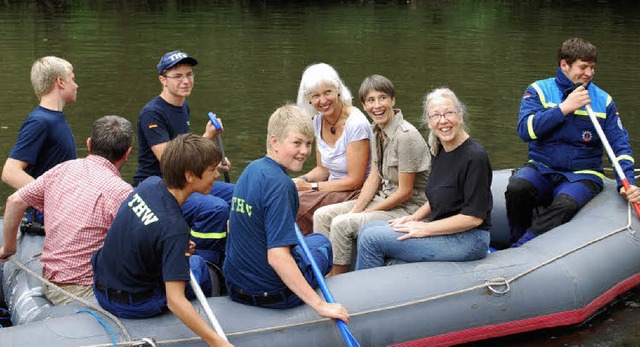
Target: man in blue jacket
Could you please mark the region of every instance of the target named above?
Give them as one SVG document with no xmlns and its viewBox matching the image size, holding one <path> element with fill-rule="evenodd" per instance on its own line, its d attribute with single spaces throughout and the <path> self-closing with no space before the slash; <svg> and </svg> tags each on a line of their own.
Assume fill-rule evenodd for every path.
<svg viewBox="0 0 640 347">
<path fill-rule="evenodd" d="M 618 192 L 630 202 L 640 202 L 640 191 L 634 184 L 634 161 L 627 132 L 624 128 L 616 106 L 611 97 L 592 82 L 597 58 L 597 48 L 581 38 L 572 38 L 563 42 L 557 57 L 559 67 L 555 77 L 534 82 L 526 90 L 522 98 L 517 129 L 519 137 L 529 144 L 529 160 L 510 180 L 505 194 L 512 241 L 514 248 L 551 229 L 568 221 L 589 201 L 603 189 L 603 169 L 602 165 L 603 145 L 585 109 L 586 104 L 591 106 L 631 186 L 627 193 L 618 178 Z"/>
</svg>

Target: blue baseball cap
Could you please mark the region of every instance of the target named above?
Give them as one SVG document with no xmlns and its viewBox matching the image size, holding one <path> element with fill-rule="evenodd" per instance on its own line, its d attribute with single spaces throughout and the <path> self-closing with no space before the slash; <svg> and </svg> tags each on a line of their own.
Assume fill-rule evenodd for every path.
<svg viewBox="0 0 640 347">
<path fill-rule="evenodd" d="M 157 66 L 158 74 L 161 75 L 164 71 L 169 69 L 180 63 L 187 64 L 194 66 L 198 64 L 197 60 L 189 55 L 185 52 L 181 51 L 173 51 L 167 53 L 163 55 L 159 62 Z"/>
</svg>

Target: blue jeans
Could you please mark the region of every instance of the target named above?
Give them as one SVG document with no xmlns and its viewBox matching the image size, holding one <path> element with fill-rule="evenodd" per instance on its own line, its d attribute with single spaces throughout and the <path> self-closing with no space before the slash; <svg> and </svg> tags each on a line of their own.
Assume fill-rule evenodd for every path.
<svg viewBox="0 0 640 347">
<path fill-rule="evenodd" d="M 167 309 L 167 301 L 164 284 L 155 288 L 152 295 L 147 299 L 137 302 L 124 303 L 110 300 L 105 292 L 97 289 L 94 282 L 93 290 L 96 298 L 101 307 L 118 317 L 123 318 L 146 318 L 155 316 L 161 313 Z M 212 291 L 211 281 L 206 263 L 201 257 L 194 255 L 189 258 L 190 264 L 190 268 L 193 273 L 196 280 L 205 294 L 205 296 Z M 186 284 L 185 291 L 185 296 L 191 300 L 195 298 L 195 295 L 189 284 Z"/>
<path fill-rule="evenodd" d="M 364 225 L 359 232 L 358 241 L 358 254 L 356 264 L 356 270 L 366 269 L 383 266 L 386 259 L 391 258 L 406 262 L 449 261 L 467 261 L 480 259 L 486 257 L 490 239 L 490 232 L 482 229 L 472 229 L 462 232 L 446 235 L 432 236 L 421 238 L 412 238 L 398 242 L 397 238 L 406 233 L 396 232 L 389 226 L 388 221 L 375 221 Z"/>
</svg>

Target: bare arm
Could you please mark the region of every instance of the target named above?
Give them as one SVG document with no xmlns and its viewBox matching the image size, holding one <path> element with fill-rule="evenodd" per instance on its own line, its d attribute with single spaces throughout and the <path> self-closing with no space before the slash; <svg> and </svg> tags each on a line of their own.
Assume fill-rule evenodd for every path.
<svg viewBox="0 0 640 347">
<path fill-rule="evenodd" d="M 287 286 L 304 302 L 315 310 L 320 316 L 328 318 L 340 319 L 348 323 L 348 314 L 345 308 L 339 304 L 328 303 L 321 299 L 315 291 L 306 281 L 291 254 L 289 246 L 272 248 L 268 250 L 268 261 L 269 263 Z"/>
<path fill-rule="evenodd" d="M 155 156 L 158 160 L 161 160 L 161 157 L 168 142 L 163 142 L 165 143 L 162 143 L 152 146 L 151 149 Z"/>
<path fill-rule="evenodd" d="M 28 163 L 23 161 L 11 158 L 7 158 L 2 173 L 2 181 L 17 190 L 21 188 L 31 182 L 35 179 L 24 171 L 26 170 Z"/>
<path fill-rule="evenodd" d="M 26 202 L 20 198 L 19 194 L 16 192 L 7 199 L 6 211 L 5 209 L 3 229 L 4 234 L 4 243 L 2 247 L 0 247 L 0 262 L 6 262 L 11 256 L 15 254 L 17 250 L 17 235 L 20 222 L 24 213 L 28 206 Z"/>
<path fill-rule="evenodd" d="M 318 162 L 316 168 L 307 174 L 309 182 L 296 182 L 299 191 L 312 189 L 310 182 L 319 182 L 318 186 L 318 190 L 323 191 L 349 191 L 361 188 L 366 176 L 366 171 L 369 161 L 370 151 L 368 138 L 363 140 L 351 142 L 347 147 L 346 153 L 347 171 L 347 176 L 339 179 L 325 181 L 329 176 L 328 170 L 322 166 L 320 153 L 316 148 L 316 157 Z M 322 173 L 319 168 L 324 169 L 324 177 L 317 176 L 314 170 L 318 169 L 317 174 Z M 322 180 L 317 178 L 324 178 Z"/>
<path fill-rule="evenodd" d="M 387 211 L 392 209 L 398 206 L 407 200 L 411 198 L 413 191 L 413 187 L 416 173 L 399 173 L 398 178 L 399 182 L 398 189 L 386 198 L 370 208 L 366 209 L 365 212 L 380 211 Z"/>
<path fill-rule="evenodd" d="M 210 346 L 230 346 L 232 345 L 223 339 L 210 327 L 207 324 L 194 308 L 190 301 L 187 300 L 184 294 L 186 281 L 169 281 L 165 283 L 165 287 L 167 299 L 167 306 L 186 326 L 199 336 Z"/>
<path fill-rule="evenodd" d="M 350 212 L 355 213 L 362 212 L 371 201 L 374 197 L 379 188 L 381 182 L 381 178 L 375 165 L 372 165 L 371 170 L 362 188 L 361 192 L 352 209 Z"/>
</svg>

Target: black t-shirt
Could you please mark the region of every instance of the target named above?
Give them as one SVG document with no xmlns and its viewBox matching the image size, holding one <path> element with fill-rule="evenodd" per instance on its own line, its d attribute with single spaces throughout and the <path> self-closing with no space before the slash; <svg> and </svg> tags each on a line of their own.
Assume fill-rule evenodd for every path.
<svg viewBox="0 0 640 347">
<path fill-rule="evenodd" d="M 491 211 L 493 203 L 491 189 L 492 171 L 488 157 L 483 147 L 470 137 L 452 152 L 445 152 L 442 147 L 436 157 L 432 158 L 432 170 L 425 191 L 431 208 L 430 221 L 440 220 L 458 214 L 472 216 L 484 219 L 483 223 L 476 228 L 487 230 L 491 229 Z"/>
</svg>

